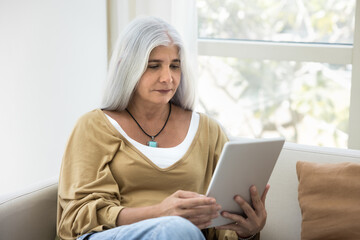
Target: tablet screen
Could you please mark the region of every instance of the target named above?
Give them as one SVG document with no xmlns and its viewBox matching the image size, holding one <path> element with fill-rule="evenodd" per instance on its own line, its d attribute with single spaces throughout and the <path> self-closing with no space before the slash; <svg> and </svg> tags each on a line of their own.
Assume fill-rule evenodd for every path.
<svg viewBox="0 0 360 240">
<path fill-rule="evenodd" d="M 261 196 L 269 179 L 283 146 L 284 142 L 284 138 L 272 138 L 270 139 L 251 139 L 227 142 L 224 146 L 207 191 L 207 196 L 214 197 L 222 207 L 221 211 L 226 211 L 243 215 L 243 211 L 234 199 L 234 195 L 239 195 L 251 204 L 251 199 L 249 189 L 254 184 Z M 220 215 L 217 219 L 213 219 L 211 227 L 229 224 L 232 220 L 225 218 Z"/>
</svg>

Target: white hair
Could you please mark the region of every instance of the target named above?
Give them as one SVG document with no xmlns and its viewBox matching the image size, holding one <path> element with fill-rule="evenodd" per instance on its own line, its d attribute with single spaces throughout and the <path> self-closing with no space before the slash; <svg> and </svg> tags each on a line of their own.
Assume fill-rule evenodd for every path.
<svg viewBox="0 0 360 240">
<path fill-rule="evenodd" d="M 110 62 L 107 77 L 103 94 L 102 109 L 121 111 L 127 107 L 131 98 L 140 79 L 147 68 L 149 56 L 152 50 L 158 46 L 168 46 L 172 44 L 178 47 L 181 67 L 181 78 L 179 86 L 175 94 L 171 100 L 172 103 L 188 110 L 193 110 L 195 102 L 196 85 L 192 70 L 186 56 L 186 51 L 182 40 L 179 33 L 169 24 L 161 19 L 153 17 L 137 18 L 128 25 L 117 40 Z"/>
</svg>

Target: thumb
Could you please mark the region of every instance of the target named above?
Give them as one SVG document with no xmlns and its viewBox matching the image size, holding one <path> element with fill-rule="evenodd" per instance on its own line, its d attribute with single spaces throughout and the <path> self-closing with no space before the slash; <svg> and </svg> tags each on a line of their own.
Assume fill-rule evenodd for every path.
<svg viewBox="0 0 360 240">
<path fill-rule="evenodd" d="M 265 202 L 267 194 L 269 190 L 270 186 L 271 185 L 267 184 L 261 198 L 261 202 L 262 201 L 264 206 L 265 206 Z"/>
</svg>

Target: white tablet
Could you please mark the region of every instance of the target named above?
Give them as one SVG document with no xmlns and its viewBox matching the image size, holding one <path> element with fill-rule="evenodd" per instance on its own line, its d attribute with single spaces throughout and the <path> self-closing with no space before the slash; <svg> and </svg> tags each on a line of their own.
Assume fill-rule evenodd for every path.
<svg viewBox="0 0 360 240">
<path fill-rule="evenodd" d="M 207 191 L 206 195 L 215 198 L 222 207 L 221 211 L 226 211 L 239 214 L 244 212 L 234 200 L 234 195 L 239 195 L 244 198 L 247 202 L 251 203 L 251 200 L 249 188 L 254 184 L 261 196 L 266 186 L 283 146 L 284 142 L 284 138 L 272 138 L 270 139 L 249 139 L 237 141 L 230 141 L 225 144 Z M 213 219 L 211 227 L 219 226 L 231 223 L 232 220 L 225 218 L 220 215 L 217 219 Z"/>
</svg>

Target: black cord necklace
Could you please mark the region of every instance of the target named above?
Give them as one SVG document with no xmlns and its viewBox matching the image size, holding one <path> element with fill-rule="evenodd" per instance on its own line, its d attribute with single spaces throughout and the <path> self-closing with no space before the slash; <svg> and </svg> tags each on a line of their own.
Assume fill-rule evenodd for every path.
<svg viewBox="0 0 360 240">
<path fill-rule="evenodd" d="M 149 138 L 150 136 L 151 140 L 147 142 L 147 145 L 151 147 L 158 147 L 158 143 L 155 141 L 155 137 L 156 137 L 162 132 L 166 125 L 169 119 L 171 112 L 171 103 L 169 103 L 169 113 L 165 122 L 163 126 L 159 132 L 156 135 L 152 136 L 145 132 L 145 131 L 137 121 L 127 108 L 125 109 L 136 123 L 145 135 L 146 134 Z"/>
</svg>

